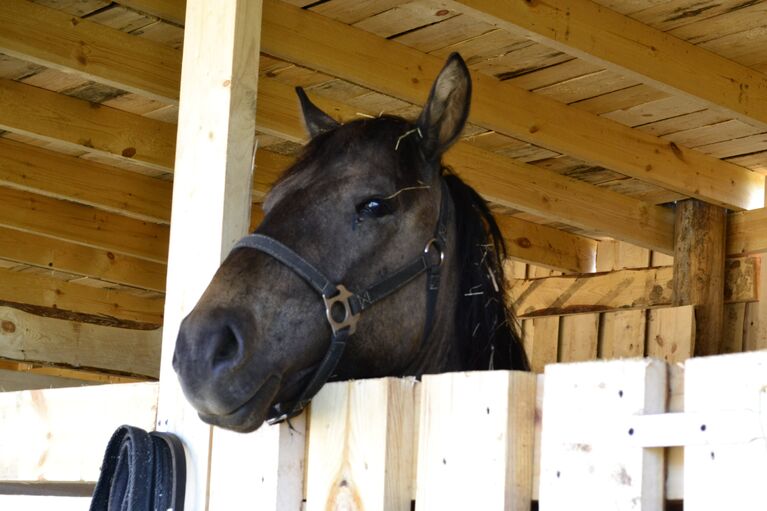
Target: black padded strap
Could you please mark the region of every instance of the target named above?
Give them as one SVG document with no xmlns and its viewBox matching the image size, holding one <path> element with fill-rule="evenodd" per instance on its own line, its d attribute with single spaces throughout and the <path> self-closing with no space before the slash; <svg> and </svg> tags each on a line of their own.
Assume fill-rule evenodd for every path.
<svg viewBox="0 0 767 511">
<path fill-rule="evenodd" d="M 318 270 L 303 258 L 287 246 L 272 238 L 264 235 L 254 233 L 241 239 L 232 249 L 233 250 L 244 247 L 256 249 L 265 253 L 280 261 L 301 276 L 305 281 L 322 295 L 327 297 L 332 296 L 336 293 L 336 287 Z"/>
<path fill-rule="evenodd" d="M 349 299 L 353 314 L 356 314 L 367 309 L 373 304 L 379 301 L 403 287 L 429 268 L 428 258 L 424 255 L 415 260 L 386 278 L 378 282 L 364 291 L 356 294 Z"/>
</svg>

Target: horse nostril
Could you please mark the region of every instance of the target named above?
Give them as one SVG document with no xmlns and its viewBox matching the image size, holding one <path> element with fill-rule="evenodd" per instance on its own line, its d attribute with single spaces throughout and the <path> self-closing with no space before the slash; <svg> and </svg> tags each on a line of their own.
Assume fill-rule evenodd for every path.
<svg viewBox="0 0 767 511">
<path fill-rule="evenodd" d="M 214 368 L 221 368 L 225 366 L 232 366 L 236 365 L 240 355 L 240 343 L 238 338 L 231 328 L 227 326 L 220 332 L 214 342 L 214 347 L 212 364 Z"/>
</svg>

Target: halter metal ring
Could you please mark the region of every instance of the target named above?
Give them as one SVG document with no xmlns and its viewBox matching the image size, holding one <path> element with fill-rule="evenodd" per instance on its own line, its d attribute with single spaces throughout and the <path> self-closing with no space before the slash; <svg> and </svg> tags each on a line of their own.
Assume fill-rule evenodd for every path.
<svg viewBox="0 0 767 511">
<path fill-rule="evenodd" d="M 333 297 L 322 296 L 325 306 L 326 317 L 331 327 L 333 334 L 345 328 L 349 327 L 349 335 L 354 334 L 359 317 L 359 313 L 355 314 L 352 311 L 349 299 L 354 295 L 344 286 L 340 284 L 336 286 L 337 292 Z M 337 303 L 344 307 L 344 317 L 340 320 L 336 320 L 333 313 L 334 309 L 338 310 Z"/>
<path fill-rule="evenodd" d="M 427 262 L 428 266 L 431 268 L 439 267 L 443 264 L 445 256 L 441 244 L 437 238 L 432 238 L 426 244 L 423 252 Z M 432 249 L 435 249 L 439 255 L 439 260 L 436 264 L 432 265 L 430 260 L 430 256 Z"/>
</svg>

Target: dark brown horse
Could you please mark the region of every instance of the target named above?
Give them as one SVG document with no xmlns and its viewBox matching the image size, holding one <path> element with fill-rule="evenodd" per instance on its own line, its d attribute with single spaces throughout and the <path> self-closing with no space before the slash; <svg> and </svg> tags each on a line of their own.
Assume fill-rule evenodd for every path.
<svg viewBox="0 0 767 511">
<path fill-rule="evenodd" d="M 441 156 L 460 135 L 468 115 L 471 92 L 470 75 L 461 57 L 454 53 L 438 76 L 423 111 L 415 122 L 389 116 L 358 120 L 341 125 L 313 105 L 299 88 L 304 118 L 312 139 L 295 165 L 288 169 L 269 194 L 264 205 L 265 217 L 257 231 L 236 244 L 194 309 L 182 323 L 173 361 L 186 396 L 204 421 L 238 431 L 254 431 L 266 420 L 276 421 L 298 413 L 327 380 L 412 375 L 460 370 L 526 368 L 527 364 L 516 332 L 514 319 L 504 302 L 503 241 L 487 206 L 477 193 L 441 165 Z"/>
</svg>

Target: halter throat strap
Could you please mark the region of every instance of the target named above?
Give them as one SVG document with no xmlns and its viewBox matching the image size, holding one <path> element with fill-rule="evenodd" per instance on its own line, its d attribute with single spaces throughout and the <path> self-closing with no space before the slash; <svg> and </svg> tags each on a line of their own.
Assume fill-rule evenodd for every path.
<svg viewBox="0 0 767 511">
<path fill-rule="evenodd" d="M 343 355 L 348 340 L 355 332 L 360 314 L 376 303 L 408 284 L 423 273 L 427 273 L 427 310 L 421 346 L 427 342 L 433 326 L 445 248 L 447 243 L 448 199 L 449 191 L 444 181 L 440 179 L 442 191 L 440 210 L 434 236 L 426 244 L 421 254 L 411 262 L 361 292 L 353 293 L 342 284 L 334 284 L 323 273 L 286 245 L 266 235 L 255 233 L 242 238 L 232 249 L 249 248 L 258 250 L 276 259 L 296 273 L 320 295 L 325 305 L 327 319 L 332 331 L 329 348 L 306 386 L 296 400 L 291 403 L 278 403 L 272 407 L 267 422 L 272 425 L 298 415 L 308 404 L 313 397 L 332 376 Z"/>
</svg>

